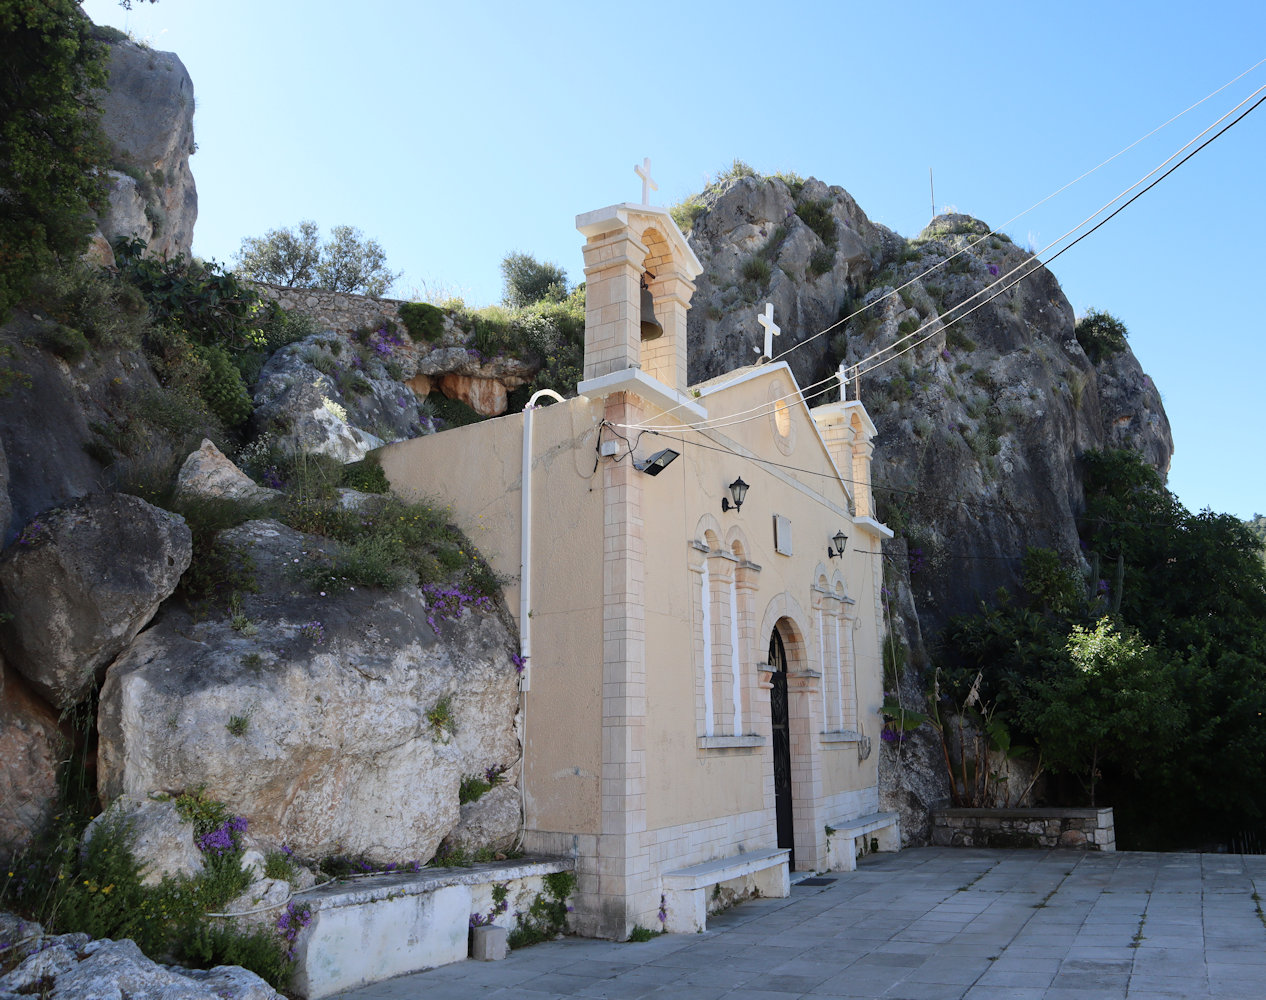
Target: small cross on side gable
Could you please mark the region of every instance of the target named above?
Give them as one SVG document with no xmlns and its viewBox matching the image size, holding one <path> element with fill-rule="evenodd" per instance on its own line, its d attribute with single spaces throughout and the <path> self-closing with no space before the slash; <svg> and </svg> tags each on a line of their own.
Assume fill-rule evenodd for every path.
<svg viewBox="0 0 1266 1000">
<path fill-rule="evenodd" d="M 773 320 L 773 304 L 767 302 L 763 314 L 758 315 L 757 322 L 764 328 L 765 336 L 763 353 L 758 349 L 754 349 L 758 355 L 759 359 L 768 360 L 773 358 L 773 337 L 780 335 L 781 329 Z"/>
</svg>

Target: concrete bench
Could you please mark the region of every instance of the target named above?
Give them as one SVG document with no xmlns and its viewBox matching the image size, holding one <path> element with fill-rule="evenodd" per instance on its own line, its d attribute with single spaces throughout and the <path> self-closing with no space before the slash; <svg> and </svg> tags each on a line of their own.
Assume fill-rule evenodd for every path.
<svg viewBox="0 0 1266 1000">
<path fill-rule="evenodd" d="M 743 880 L 744 887 L 761 896 L 781 898 L 790 895 L 789 850 L 777 848 L 745 852 L 662 874 L 661 881 L 666 916 L 664 929 L 674 933 L 694 933 L 706 929 L 708 889 L 732 881 Z"/>
<path fill-rule="evenodd" d="M 542 892 L 544 875 L 574 869 L 574 858 L 537 858 L 477 864 L 469 868 L 426 868 L 416 872 L 397 872 L 341 881 L 294 896 L 294 903 L 310 907 L 311 921 L 295 941 L 296 967 L 291 987 L 299 996 L 312 1000 L 393 977 L 458 961 L 468 957 L 471 915 L 490 910 L 492 886 L 506 884 L 509 905 L 494 923 L 513 928 L 516 909 L 526 909 L 530 899 Z"/>
<path fill-rule="evenodd" d="M 858 854 L 869 852 L 869 840 L 877 840 L 877 850 L 885 852 L 895 852 L 900 850 L 899 814 L 895 812 L 879 812 L 832 824 L 828 838 L 827 869 L 834 871 L 856 871 Z"/>
</svg>

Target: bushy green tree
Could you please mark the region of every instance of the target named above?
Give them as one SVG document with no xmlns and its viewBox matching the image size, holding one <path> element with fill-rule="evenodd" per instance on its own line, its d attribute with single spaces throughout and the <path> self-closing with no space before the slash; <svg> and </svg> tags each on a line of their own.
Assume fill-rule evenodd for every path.
<svg viewBox="0 0 1266 1000">
<path fill-rule="evenodd" d="M 1065 571 L 1046 554 L 1025 557 L 1026 606 L 1008 599 L 952 621 L 943 634 L 940 655 L 946 677 L 958 683 L 982 673 L 982 695 L 996 702 L 1001 718 L 1024 740 L 1040 747 L 1050 767 L 1094 783 L 1096 799 L 1115 806 L 1120 842 L 1127 847 L 1166 848 L 1230 841 L 1243 831 L 1265 832 L 1266 734 L 1266 572 L 1251 528 L 1228 515 L 1188 512 L 1164 486 L 1159 474 L 1134 452 L 1105 450 L 1083 456 L 1086 508 L 1079 528 L 1089 562 L 1115 567 L 1080 602 L 1074 599 L 1072 564 Z M 1081 804 L 1078 790 L 1057 784 L 1053 793 L 1067 804 Z"/>
<path fill-rule="evenodd" d="M 104 197 L 101 167 L 107 158 L 94 91 L 105 85 L 104 47 L 91 38 L 91 23 L 73 0 L 0 0 L 0 320 L 25 296 L 36 274 L 51 268 L 58 259 L 80 254 L 93 227 L 92 210 Z"/>
<path fill-rule="evenodd" d="M 501 262 L 504 290 L 504 303 L 511 308 L 524 308 L 539 302 L 562 302 L 567 296 L 566 271 L 554 263 L 537 261 L 531 254 L 513 252 L 506 255 Z"/>
<path fill-rule="evenodd" d="M 330 240 L 322 245 L 316 223 L 306 219 L 296 228 L 271 229 L 264 237 L 245 237 L 236 257 L 238 271 L 251 279 L 293 287 L 313 287 L 378 297 L 385 294 L 399 275 L 388 268 L 385 252 L 377 241 L 366 237 L 358 228 L 346 225 L 333 226 Z"/>
<path fill-rule="evenodd" d="M 237 255 L 238 269 L 253 279 L 290 287 L 310 287 L 315 283 L 320 252 L 319 230 L 315 222 L 306 219 L 295 228 L 271 229 L 264 237 L 245 237 Z"/>
<path fill-rule="evenodd" d="M 1096 803 L 1095 791 L 1102 767 L 1111 764 L 1118 772 L 1137 777 L 1150 776 L 1169 755 L 1157 752 L 1186 721 L 1184 707 L 1177 697 L 1177 675 L 1160 652 L 1149 647 L 1133 630 L 1119 628 L 1110 618 L 1104 618 L 1092 626 L 1073 625 L 1067 641 L 1069 668 L 1031 679 L 1022 689 L 1017 715 L 1035 736 L 1044 763 L 1050 770 L 1072 774 L 1083 780 L 1092 808 Z"/>
</svg>

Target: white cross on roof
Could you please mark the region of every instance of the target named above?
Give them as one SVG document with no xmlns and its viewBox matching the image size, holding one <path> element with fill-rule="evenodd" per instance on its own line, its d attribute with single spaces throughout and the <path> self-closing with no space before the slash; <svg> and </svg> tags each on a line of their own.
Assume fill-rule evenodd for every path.
<svg viewBox="0 0 1266 1000">
<path fill-rule="evenodd" d="M 651 162 L 649 157 L 645 157 L 641 166 L 635 166 L 635 172 L 642 180 L 642 204 L 645 205 L 649 204 L 649 194 L 648 189 L 658 191 L 658 184 L 650 177 L 650 166 Z"/>
<path fill-rule="evenodd" d="M 765 333 L 764 350 L 763 354 L 758 348 L 755 352 L 761 357 L 773 359 L 773 337 L 779 335 L 781 331 L 779 326 L 774 322 L 772 303 L 766 303 L 764 313 L 759 315 L 757 321 L 764 329 Z"/>
</svg>

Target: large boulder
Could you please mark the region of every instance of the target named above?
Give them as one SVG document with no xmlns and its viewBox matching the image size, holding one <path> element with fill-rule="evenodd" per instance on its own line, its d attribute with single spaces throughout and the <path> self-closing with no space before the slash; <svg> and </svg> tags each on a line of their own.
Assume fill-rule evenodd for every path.
<svg viewBox="0 0 1266 1000">
<path fill-rule="evenodd" d="M 288 844 L 299 856 L 360 855 L 381 863 L 426 860 L 458 821 L 461 779 L 513 765 L 519 758 L 517 675 L 510 656 L 516 647 L 512 621 L 503 608 L 466 612 L 457 620 L 437 619 L 438 633 L 426 620 L 434 613 L 417 586 L 387 592 L 358 586 L 340 593 L 312 591 L 297 576 L 320 549 L 320 540 L 271 521 L 253 521 L 220 535 L 223 542 L 251 555 L 260 592 L 243 596 L 238 620 L 192 619 L 172 606 L 110 666 L 99 703 L 99 791 L 104 800 L 196 787 L 248 818 L 256 843 Z"/>
<path fill-rule="evenodd" d="M 139 235 L 154 255 L 190 254 L 197 211 L 197 192 L 188 161 L 195 148 L 193 129 L 194 97 L 192 81 L 181 60 L 173 53 L 153 50 L 126 39 L 110 39 L 107 89 L 101 93 L 102 125 L 116 170 L 112 173 L 109 206 L 99 224 L 106 239 Z"/>
<path fill-rule="evenodd" d="M 520 831 L 522 814 L 519 787 L 508 781 L 494 787 L 475 801 L 462 804 L 458 823 L 445 839 L 445 847 L 451 850 L 473 851 L 482 848 L 504 851 L 513 847 Z"/>
<path fill-rule="evenodd" d="M 0 646 L 12 668 L 23 674 L 42 697 L 63 710 L 81 700 L 93 686 L 97 672 L 118 654 L 153 617 L 162 601 L 172 594 L 191 558 L 191 533 L 183 519 L 129 494 L 94 494 L 45 513 L 28 523 L 16 543 L 0 555 L 0 609 L 13 617 L 0 627 Z"/>
<path fill-rule="evenodd" d="M 199 449 L 189 455 L 178 472 L 176 487 L 178 494 L 246 502 L 265 502 L 280 497 L 278 491 L 259 486 L 232 462 L 208 439 L 204 439 Z"/>
<path fill-rule="evenodd" d="M 59 998 L 131 998 L 135 1000 L 277 1000 L 284 999 L 256 974 L 236 966 L 222 966 L 209 970 L 194 970 L 161 966 L 145 956 L 133 941 L 90 940 L 84 933 L 37 937 L 19 950 L 20 963 L 0 979 L 0 998 L 35 995 Z M 39 930 L 39 925 L 27 925 L 27 932 Z"/>
<path fill-rule="evenodd" d="M 6 858 L 42 828 L 53 816 L 58 800 L 57 767 L 64 758 L 65 743 L 55 713 L 27 692 L 20 678 L 5 676 L 3 660 L 0 656 L 0 858 Z"/>
</svg>

